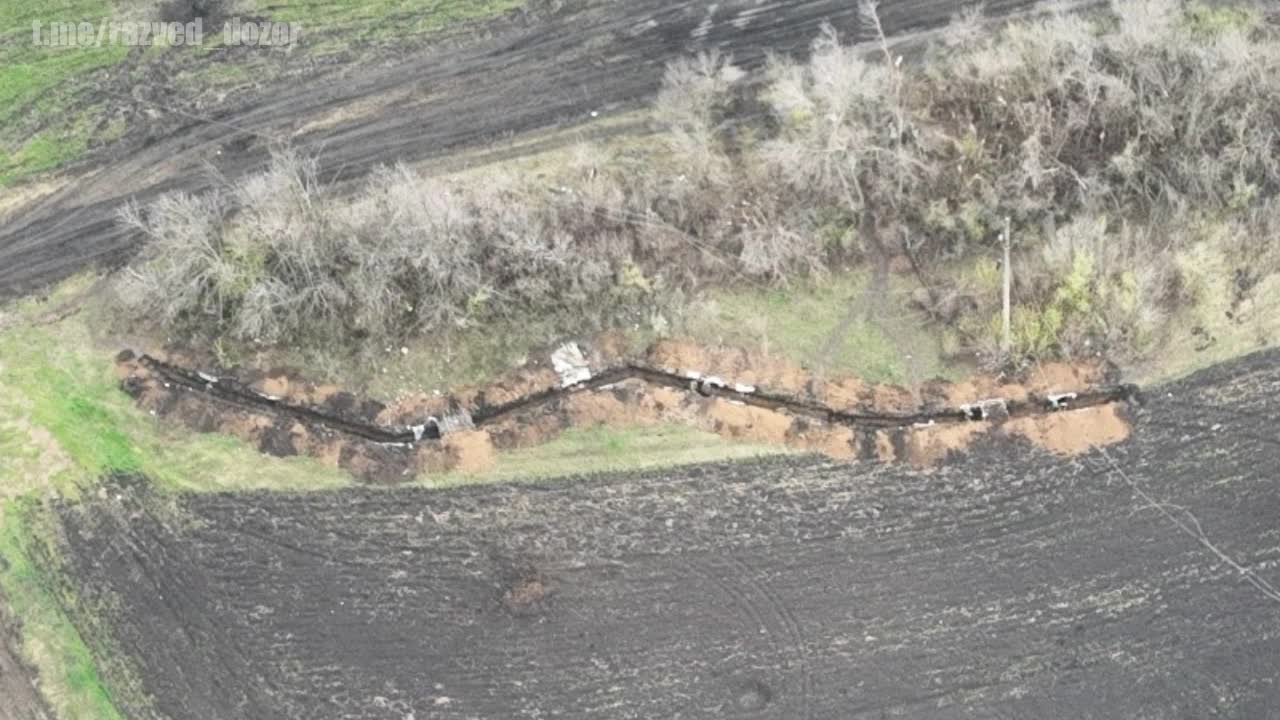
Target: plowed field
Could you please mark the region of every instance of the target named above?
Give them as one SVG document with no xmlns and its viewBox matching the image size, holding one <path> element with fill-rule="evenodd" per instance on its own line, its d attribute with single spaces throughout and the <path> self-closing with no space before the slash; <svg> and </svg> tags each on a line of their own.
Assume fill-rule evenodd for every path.
<svg viewBox="0 0 1280 720">
<path fill-rule="evenodd" d="M 1255 355 L 1156 390 L 1132 410 L 1134 434 L 1120 446 L 1069 461 L 1009 440 L 977 445 L 960 461 L 932 470 L 790 458 L 651 473 L 439 491 L 355 489 L 326 493 L 160 496 L 131 479 L 107 495 L 63 510 L 72 576 L 85 606 L 103 613 L 93 643 L 129 658 L 145 692 L 121 693 L 130 718 L 777 718 L 781 720 L 876 718 L 1265 718 L 1279 708 L 1280 600 L 1280 501 L 1274 468 L 1280 467 L 1280 353 Z"/>
</svg>

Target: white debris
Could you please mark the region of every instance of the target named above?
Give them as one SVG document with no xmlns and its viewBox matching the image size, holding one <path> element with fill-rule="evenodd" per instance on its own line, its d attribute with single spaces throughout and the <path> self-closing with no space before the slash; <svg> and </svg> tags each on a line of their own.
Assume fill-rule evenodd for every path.
<svg viewBox="0 0 1280 720">
<path fill-rule="evenodd" d="M 428 425 L 434 422 L 441 436 L 458 431 L 474 429 L 474 420 L 468 412 L 464 410 L 453 414 L 446 415 L 438 419 L 433 417 L 428 419 Z"/>
<path fill-rule="evenodd" d="M 203 380 L 207 383 L 212 384 L 216 383 L 219 381 L 217 377 L 207 374 L 201 371 L 197 371 L 197 375 Z"/>
<path fill-rule="evenodd" d="M 1074 392 L 1069 393 L 1055 394 L 1048 395 L 1046 399 L 1051 409 L 1057 410 L 1065 407 L 1067 403 L 1078 398 L 1078 394 Z"/>
<path fill-rule="evenodd" d="M 753 385 L 738 384 L 734 383 L 733 389 L 738 393 L 743 394 L 750 394 L 755 393 L 756 389 Z"/>
<path fill-rule="evenodd" d="M 961 405 L 960 409 L 967 419 L 977 421 L 999 418 L 1007 418 L 1009 413 L 1006 400 L 1002 398 L 980 400 L 974 403 Z"/>
<path fill-rule="evenodd" d="M 716 389 L 722 389 L 726 387 L 725 382 L 719 378 L 714 376 L 708 376 L 697 383 L 696 391 L 703 396 L 711 396 Z"/>
<path fill-rule="evenodd" d="M 552 365 L 561 379 L 561 387 L 567 387 L 581 383 L 591 379 L 592 375 L 589 365 L 581 349 L 577 343 L 570 342 L 563 345 L 553 352 L 551 356 Z"/>
</svg>

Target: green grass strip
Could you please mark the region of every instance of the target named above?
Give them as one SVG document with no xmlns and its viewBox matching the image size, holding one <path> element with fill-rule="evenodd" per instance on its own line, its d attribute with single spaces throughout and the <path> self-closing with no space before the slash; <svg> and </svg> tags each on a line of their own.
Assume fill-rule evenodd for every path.
<svg viewBox="0 0 1280 720">
<path fill-rule="evenodd" d="M 13 616 L 20 618 L 24 652 L 27 660 L 41 669 L 40 690 L 61 720 L 123 720 L 101 678 L 89 647 L 65 614 L 47 574 L 53 569 L 42 566 L 35 551 L 39 530 L 31 518 L 39 511 L 33 501 L 11 499 L 0 505 L 0 588 L 10 604 Z"/>
</svg>

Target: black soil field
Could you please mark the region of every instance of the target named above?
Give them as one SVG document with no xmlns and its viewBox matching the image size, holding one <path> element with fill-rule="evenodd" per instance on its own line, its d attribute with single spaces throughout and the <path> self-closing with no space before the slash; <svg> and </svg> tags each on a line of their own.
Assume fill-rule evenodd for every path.
<svg viewBox="0 0 1280 720">
<path fill-rule="evenodd" d="M 444 158 L 528 130 L 575 125 L 601 113 L 640 106 L 658 88 L 667 62 L 708 48 L 731 52 L 742 66 L 759 65 L 767 52 L 802 53 L 827 21 L 851 41 L 868 41 L 874 36 L 853 0 L 698 0 L 692 3 L 669 0 L 568 0 L 555 13 L 532 15 L 526 24 L 507 19 L 495 24 L 495 37 L 420 53 L 393 64 L 342 68 L 246 97 L 228 99 L 225 109 L 198 117 L 178 114 L 185 122 L 175 127 L 170 116 L 157 125 L 164 130 L 139 146 L 117 148 L 109 163 L 15 212 L 0 229 L 0 297 L 26 292 L 97 263 L 115 263 L 126 257 L 137 241 L 115 224 L 115 212 L 131 197 L 143 202 L 165 191 L 201 192 L 211 185 L 210 165 L 229 178 L 263 167 L 272 144 L 290 143 L 320 157 L 327 177 L 336 181 L 360 177 L 379 164 Z M 973 3 L 966 0 L 897 0 L 883 3 L 880 12 L 887 33 L 908 46 L 923 33 L 946 25 L 952 15 Z M 984 9 L 993 19 L 1038 6 L 1034 0 L 990 0 Z"/>
<path fill-rule="evenodd" d="M 1271 718 L 1280 704 L 1280 545 L 1280 433 L 1280 353 L 1270 352 L 1225 365 L 1152 392 L 1133 410 L 1134 436 L 1122 445 L 1069 461 L 1009 442 L 983 444 L 955 463 L 933 470 L 791 458 L 640 474 L 441 491 L 356 489 L 314 494 L 224 494 L 160 498 L 135 480 L 62 513 L 81 607 L 109 608 L 94 642 L 132 660 L 152 706 L 121 697 L 130 718 L 776 718 L 780 720 L 875 718 Z"/>
</svg>

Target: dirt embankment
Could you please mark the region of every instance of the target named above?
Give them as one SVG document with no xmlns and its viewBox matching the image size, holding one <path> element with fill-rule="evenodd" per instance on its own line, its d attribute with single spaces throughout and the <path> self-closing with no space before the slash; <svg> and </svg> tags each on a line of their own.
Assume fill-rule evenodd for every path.
<svg viewBox="0 0 1280 720">
<path fill-rule="evenodd" d="M 962 383 L 932 382 L 912 388 L 870 384 L 851 377 L 820 380 L 800 368 L 731 348 L 708 348 L 681 341 L 660 341 L 639 358 L 628 357 L 614 339 L 606 336 L 590 343 L 569 343 L 492 382 L 445 395 L 412 395 L 389 405 L 357 397 L 334 386 L 312 384 L 283 372 L 259 373 L 234 381 L 221 374 L 174 372 L 161 363 L 124 353 L 119 366 L 124 387 L 151 413 L 176 418 L 194 430 L 232 433 L 275 455 L 307 454 L 348 469 L 365 480 L 395 483 L 421 474 L 458 469 L 477 472 L 492 464 L 496 451 L 543 444 L 568 427 L 681 423 L 741 440 L 782 445 L 823 453 L 835 458 L 936 465 L 984 436 L 1021 437 L 1056 453 L 1073 454 L 1126 439 L 1130 427 L 1114 391 L 1085 396 L 1107 381 L 1102 367 L 1090 365 L 1049 365 L 1018 379 L 979 377 Z M 1046 400 L 1066 393 L 1062 408 L 1051 412 Z"/>
</svg>

